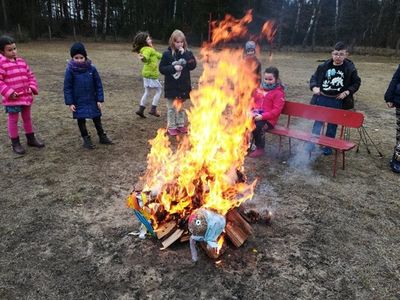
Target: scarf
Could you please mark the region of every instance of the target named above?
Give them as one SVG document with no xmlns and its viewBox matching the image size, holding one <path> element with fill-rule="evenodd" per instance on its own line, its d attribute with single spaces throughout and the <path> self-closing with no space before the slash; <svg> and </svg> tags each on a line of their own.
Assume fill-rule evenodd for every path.
<svg viewBox="0 0 400 300">
<path fill-rule="evenodd" d="M 90 59 L 86 59 L 85 61 L 81 63 L 75 62 L 75 61 L 71 59 L 68 63 L 68 67 L 73 71 L 81 73 L 85 72 L 90 68 L 92 64 Z"/>
</svg>

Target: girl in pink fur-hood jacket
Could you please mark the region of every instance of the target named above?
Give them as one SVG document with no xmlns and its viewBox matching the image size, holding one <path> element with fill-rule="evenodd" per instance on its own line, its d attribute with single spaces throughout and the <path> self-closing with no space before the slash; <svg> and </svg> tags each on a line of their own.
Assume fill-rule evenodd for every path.
<svg viewBox="0 0 400 300">
<path fill-rule="evenodd" d="M 285 92 L 279 78 L 279 70 L 275 67 L 268 67 L 264 72 L 263 80 L 260 87 L 253 92 L 253 102 L 251 108 L 253 119 L 255 124 L 255 128 L 252 133 L 256 149 L 248 155 L 250 157 L 255 158 L 263 155 L 264 153 L 265 143 L 264 132 L 273 128 L 277 123 L 285 102 Z"/>
<path fill-rule="evenodd" d="M 38 95 L 38 90 L 36 78 L 25 61 L 21 58 L 17 57 L 17 49 L 14 41 L 11 37 L 5 36 L 0 36 L 0 93 L 2 96 L 2 105 L 5 106 L 5 110 L 8 115 L 8 132 L 12 143 L 12 147 L 14 152 L 21 155 L 25 153 L 25 149 L 20 144 L 18 129 L 18 120 L 20 112 L 23 121 L 23 125 L 27 139 L 27 145 L 35 147 L 41 148 L 45 145 L 35 138 L 31 118 L 31 107 L 33 100 L 33 95 Z"/>
</svg>

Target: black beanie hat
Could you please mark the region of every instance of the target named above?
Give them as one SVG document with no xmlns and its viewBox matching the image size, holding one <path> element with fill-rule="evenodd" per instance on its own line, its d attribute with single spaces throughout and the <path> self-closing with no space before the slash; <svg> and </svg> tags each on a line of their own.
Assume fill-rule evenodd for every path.
<svg viewBox="0 0 400 300">
<path fill-rule="evenodd" d="M 73 57 L 77 54 L 81 54 L 82 55 L 86 58 L 87 57 L 87 53 L 85 48 L 83 44 L 79 42 L 75 42 L 71 47 L 70 52 L 71 57 Z"/>
</svg>

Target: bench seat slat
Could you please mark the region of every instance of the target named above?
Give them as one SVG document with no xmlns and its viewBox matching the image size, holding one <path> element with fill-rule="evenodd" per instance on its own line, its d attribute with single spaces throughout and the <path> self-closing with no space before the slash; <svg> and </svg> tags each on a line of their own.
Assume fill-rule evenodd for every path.
<svg viewBox="0 0 400 300">
<path fill-rule="evenodd" d="M 275 128 L 268 130 L 268 133 L 276 134 L 277 135 L 284 136 L 301 140 L 328 147 L 343 151 L 347 151 L 350 150 L 356 146 L 356 144 L 350 141 L 322 136 L 318 136 L 314 135 L 310 132 L 306 132 L 299 130 L 284 127 L 280 126 L 276 126 Z"/>
</svg>

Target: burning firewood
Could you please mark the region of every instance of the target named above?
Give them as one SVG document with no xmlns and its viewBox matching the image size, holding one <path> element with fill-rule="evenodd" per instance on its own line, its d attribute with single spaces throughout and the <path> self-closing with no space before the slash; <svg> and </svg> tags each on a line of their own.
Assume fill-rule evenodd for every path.
<svg viewBox="0 0 400 300">
<path fill-rule="evenodd" d="M 237 209 L 231 209 L 226 216 L 227 220 L 226 228 L 225 229 L 227 236 L 236 247 L 240 247 L 254 231 L 252 229 L 248 222 L 238 213 Z"/>
<path fill-rule="evenodd" d="M 259 85 L 253 71 L 243 59 L 242 50 L 224 49 L 215 53 L 212 46 L 218 45 L 218 40 L 225 41 L 235 37 L 243 37 L 246 33 L 245 27 L 251 20 L 251 11 L 241 21 L 230 17 L 213 28 L 213 39 L 209 46 L 202 49 L 201 54 L 208 58 L 205 63 L 198 88 L 191 91 L 190 98 L 193 105 L 188 114 L 189 132 L 180 139 L 177 147 L 172 146 L 165 129 L 159 129 L 155 138 L 150 141 L 151 149 L 147 157 L 147 169 L 136 189 L 128 198 L 128 204 L 134 211 L 140 222 L 161 241 L 164 250 L 176 241 L 190 240 L 193 260 L 197 260 L 196 241 L 207 243 L 206 251 L 209 256 L 214 258 L 219 256 L 225 243 L 220 244 L 222 237 L 226 237 L 237 247 L 243 244 L 252 233 L 251 226 L 236 210 L 242 203 L 252 198 L 257 180 L 248 183 L 243 168 L 248 144 L 246 139 L 255 126 L 249 111 L 253 101 L 251 92 Z M 271 39 L 275 33 L 272 26 L 263 29 L 263 36 Z M 258 219 L 255 213 L 249 220 Z"/>
</svg>

